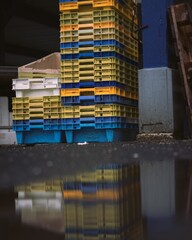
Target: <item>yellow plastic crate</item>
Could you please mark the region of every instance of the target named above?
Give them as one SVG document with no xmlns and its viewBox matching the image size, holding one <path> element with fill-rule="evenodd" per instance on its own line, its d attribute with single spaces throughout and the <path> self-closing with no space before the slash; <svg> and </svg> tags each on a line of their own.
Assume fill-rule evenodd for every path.
<svg viewBox="0 0 192 240">
<path fill-rule="evenodd" d="M 88 9 L 92 10 L 98 8 L 103 8 L 103 10 L 107 10 L 111 8 L 115 8 L 116 10 L 117 11 L 125 17 L 129 19 L 132 19 L 132 6 L 126 2 L 124 6 L 123 6 L 120 4 L 115 0 L 86 0 L 84 1 L 72 2 L 64 3 L 60 3 L 59 6 L 61 12 L 73 11 L 80 8 L 80 7 L 84 5 L 88 5 L 92 6 Z M 135 19 L 136 24 L 137 23 L 137 19 Z"/>
<path fill-rule="evenodd" d="M 74 89 L 61 89 L 61 96 L 81 96 L 98 95 L 106 95 L 113 94 L 129 98 L 136 99 L 137 99 L 138 95 L 136 92 L 130 92 L 123 89 L 122 89 L 115 87 L 100 87 L 96 88 L 86 88 L 78 89 L 80 88 Z"/>
</svg>

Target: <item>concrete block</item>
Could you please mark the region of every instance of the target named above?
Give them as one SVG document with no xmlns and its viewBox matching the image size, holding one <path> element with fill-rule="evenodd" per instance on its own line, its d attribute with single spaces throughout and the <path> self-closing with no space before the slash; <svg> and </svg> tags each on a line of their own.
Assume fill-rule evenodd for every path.
<svg viewBox="0 0 192 240">
<path fill-rule="evenodd" d="M 8 102 L 8 97 L 0 97 L 0 127 L 9 126 L 9 117 Z"/>
<path fill-rule="evenodd" d="M 184 105 L 182 92 L 181 83 L 178 72 L 169 68 L 165 67 L 161 68 L 143 69 L 139 71 L 139 133 L 169 133 L 179 135 L 183 135 L 184 119 Z"/>
<path fill-rule="evenodd" d="M 16 139 L 16 135 L 15 131 L 8 129 L 0 129 L 0 145 L 10 145 L 15 144 L 17 143 Z"/>
</svg>

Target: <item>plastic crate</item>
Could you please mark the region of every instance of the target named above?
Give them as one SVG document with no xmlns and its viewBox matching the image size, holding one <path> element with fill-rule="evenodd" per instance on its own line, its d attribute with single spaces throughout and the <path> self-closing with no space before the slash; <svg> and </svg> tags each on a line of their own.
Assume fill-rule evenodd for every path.
<svg viewBox="0 0 192 240">
<path fill-rule="evenodd" d="M 34 130 L 26 131 L 16 131 L 16 136 L 18 145 L 19 144 L 29 144 L 46 143 L 61 143 L 65 141 L 64 134 L 63 136 L 63 131 L 45 131 L 41 129 L 32 129 Z"/>
<path fill-rule="evenodd" d="M 79 1 L 73 2 L 75 1 L 65 2 L 60 2 L 59 7 L 59 8 L 61 12 L 65 11 L 69 11 L 77 9 L 82 6 L 85 5 L 85 6 L 87 5 L 92 6 L 89 8 L 93 9 L 97 8 L 110 7 L 114 8 L 121 14 L 125 17 L 129 19 L 132 19 L 132 9 L 131 5 L 126 2 L 125 1 L 123 5 L 121 5 L 121 2 L 114 0 L 87 0 L 83 1 Z M 137 22 L 136 19 L 135 22 Z"/>
<path fill-rule="evenodd" d="M 12 101 L 13 116 L 13 120 L 37 119 L 42 118 L 59 118 L 62 106 L 61 104 L 61 100 L 60 96 L 46 96 L 42 97 L 35 97 L 31 98 L 27 97 L 21 98 L 13 98 Z"/>
<path fill-rule="evenodd" d="M 138 66 L 138 64 L 137 62 L 130 59 L 125 56 L 113 51 L 111 52 L 91 52 L 75 54 L 61 54 L 61 60 L 73 60 L 77 59 L 92 58 L 107 58 L 114 57 L 124 61 L 136 67 Z"/>
<path fill-rule="evenodd" d="M 27 79 L 13 79 L 12 82 L 12 90 L 28 90 L 47 89 L 60 88 L 60 79 L 58 78 L 29 78 Z"/>
<path fill-rule="evenodd" d="M 105 104 L 122 104 L 137 107 L 138 105 L 138 101 L 133 99 L 130 99 L 116 95 L 96 95 L 94 96 L 88 96 L 64 97 L 61 98 L 62 104 L 65 106 L 70 105 L 78 105 L 80 104 L 84 106 L 85 105 Z"/>
<path fill-rule="evenodd" d="M 127 122 L 137 123 L 138 115 L 138 108 L 129 106 L 120 105 L 110 104 L 112 105 L 106 104 L 102 104 L 104 105 L 97 104 L 99 105 L 81 106 L 63 106 L 61 115 L 63 119 L 64 118 L 74 118 L 72 119 L 87 117 L 126 117 Z"/>
<path fill-rule="evenodd" d="M 136 91 L 132 91 L 132 93 L 129 89 L 125 89 L 116 87 L 111 86 L 113 87 L 107 87 L 89 88 L 75 88 L 61 89 L 61 97 L 74 97 L 78 96 L 83 97 L 91 96 L 104 95 L 117 95 L 119 96 L 137 100 L 138 99 L 138 95 Z"/>
<path fill-rule="evenodd" d="M 124 89 L 125 89 L 129 88 L 127 86 L 116 81 L 104 81 L 96 82 L 90 81 L 92 82 L 86 81 L 81 81 L 83 82 L 75 83 L 62 83 L 61 86 L 62 89 L 79 88 L 91 88 L 108 87 L 116 87 Z M 133 90 L 135 89 L 131 89 L 129 90 Z"/>
<path fill-rule="evenodd" d="M 130 129 L 137 129 L 138 127 L 137 119 L 131 120 L 124 117 L 109 117 L 97 118 L 91 117 L 87 118 L 83 117 L 85 118 L 70 118 L 62 119 L 62 129 L 65 130 L 77 130 L 85 128 L 102 129 L 109 129 L 107 128 L 114 129 L 125 129 L 123 128 Z"/>
</svg>

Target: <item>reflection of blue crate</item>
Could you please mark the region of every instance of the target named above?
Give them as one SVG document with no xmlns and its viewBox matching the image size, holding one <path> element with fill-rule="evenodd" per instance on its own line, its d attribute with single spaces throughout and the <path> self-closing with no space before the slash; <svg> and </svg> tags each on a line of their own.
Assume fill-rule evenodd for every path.
<svg viewBox="0 0 192 240">
<path fill-rule="evenodd" d="M 124 89 L 128 88 L 127 87 L 127 86 L 114 80 L 115 81 L 109 81 L 93 82 L 94 81 L 90 82 L 86 82 L 70 83 L 62 83 L 61 86 L 62 89 L 71 88 L 83 88 L 100 87 L 108 87 L 113 86 L 118 87 Z"/>
<path fill-rule="evenodd" d="M 138 63 L 125 56 L 114 51 L 108 52 L 100 51 L 102 52 L 96 52 L 91 51 L 84 53 L 85 52 L 80 53 L 68 54 L 61 54 L 61 59 L 62 61 L 67 60 L 77 59 L 92 58 L 103 58 L 114 57 L 124 61 L 134 66 L 138 66 Z"/>
<path fill-rule="evenodd" d="M 91 229 L 90 227 L 90 229 L 78 228 L 73 228 L 67 227 L 65 231 L 67 233 L 65 234 L 70 234 L 75 233 L 82 234 L 86 236 L 96 236 L 100 234 L 107 234 L 112 235 L 121 234 L 122 231 L 125 230 L 125 229 L 117 227 L 118 228 L 106 228 L 100 229 L 96 228 Z"/>
<path fill-rule="evenodd" d="M 104 104 L 111 104 L 116 103 L 121 104 L 138 107 L 138 101 L 133 99 L 128 99 L 130 98 L 123 97 L 116 95 L 94 95 L 92 96 L 77 96 L 65 97 L 61 97 L 62 104 L 65 105 L 87 105 Z"/>
<path fill-rule="evenodd" d="M 84 129 L 76 130 L 69 130 L 65 131 L 66 139 L 67 143 L 89 142 L 115 142 L 120 141 L 135 140 L 138 133 L 138 128 L 134 129 L 109 129 L 102 129 L 86 128 L 82 128 Z"/>
<path fill-rule="evenodd" d="M 59 143 L 64 142 L 65 138 L 64 139 L 64 135 L 62 131 L 45 131 L 42 129 L 33 129 L 29 131 L 16 131 L 17 143 L 20 144 L 28 144 L 45 143 Z"/>
<path fill-rule="evenodd" d="M 127 182 L 120 181 L 116 182 L 106 182 L 102 181 L 90 182 L 85 181 L 87 182 L 65 182 L 63 186 L 64 186 L 64 190 L 80 190 L 85 193 L 95 193 L 99 190 L 117 190 L 121 187 L 122 187 L 125 182 L 127 185 Z"/>
</svg>

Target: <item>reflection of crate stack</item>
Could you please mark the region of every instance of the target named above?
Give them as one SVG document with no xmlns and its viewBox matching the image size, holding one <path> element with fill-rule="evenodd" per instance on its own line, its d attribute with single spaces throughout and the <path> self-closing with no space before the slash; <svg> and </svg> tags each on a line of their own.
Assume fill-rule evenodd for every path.
<svg viewBox="0 0 192 240">
<path fill-rule="evenodd" d="M 29 184 L 25 186 L 20 186 L 14 189 L 18 194 L 18 199 L 15 200 L 15 207 L 17 212 L 21 213 L 21 218 L 23 223 L 42 227 L 51 230 L 63 232 L 64 223 L 63 204 L 63 199 L 61 191 L 61 180 L 56 180 L 39 183 Z"/>
<path fill-rule="evenodd" d="M 19 79 L 13 79 L 12 85 L 14 90 L 16 91 L 16 98 L 13 98 L 12 104 L 13 112 L 13 128 L 16 132 L 17 137 L 17 141 L 19 144 L 26 143 L 24 144 L 39 143 L 55 143 L 63 141 L 62 136 L 61 126 L 55 123 L 55 118 L 57 121 L 61 118 L 60 113 L 61 115 L 60 82 L 60 78 L 58 77 L 60 74 L 60 65 L 57 65 L 60 61 L 58 53 L 55 53 L 28 65 L 19 68 Z"/>
<path fill-rule="evenodd" d="M 143 232 L 141 212 L 140 186 L 139 171 L 139 166 L 125 166 L 115 164 L 99 168 L 95 172 L 75 177 L 68 178 L 64 180 L 64 201 L 65 223 L 65 227 L 66 239 L 116 239 L 120 240 L 127 239 L 143 239 Z"/>
<path fill-rule="evenodd" d="M 131 18 L 132 10 L 131 1 L 106 0 L 108 1 L 89 0 L 81 1 L 60 0 L 60 33 L 61 65 L 61 92 L 62 104 L 65 106 L 70 106 L 75 112 L 76 106 L 89 108 L 91 106 L 97 108 L 97 105 L 105 105 L 109 107 L 114 104 L 118 107 L 126 106 L 129 113 L 133 107 L 136 114 L 124 118 L 125 112 L 121 113 L 113 111 L 113 115 L 109 110 L 107 117 L 103 116 L 102 109 L 99 117 L 96 117 L 93 110 L 90 114 L 90 110 L 86 116 L 86 109 L 84 115 L 76 118 L 72 117 L 70 121 L 71 125 L 70 129 L 66 128 L 66 138 L 68 142 L 89 141 L 108 141 L 123 140 L 123 132 L 127 133 L 126 139 L 132 132 L 136 132 L 138 115 L 137 103 L 138 91 L 137 73 L 138 51 L 137 43 L 131 36 L 131 31 L 132 27 Z M 133 23 L 133 29 L 137 28 L 137 22 Z M 98 128 L 98 122 L 101 123 Z"/>
</svg>

